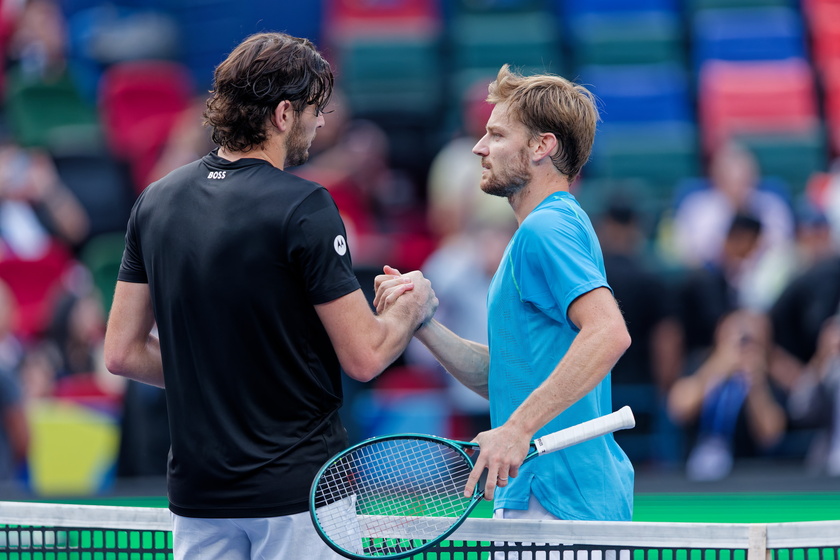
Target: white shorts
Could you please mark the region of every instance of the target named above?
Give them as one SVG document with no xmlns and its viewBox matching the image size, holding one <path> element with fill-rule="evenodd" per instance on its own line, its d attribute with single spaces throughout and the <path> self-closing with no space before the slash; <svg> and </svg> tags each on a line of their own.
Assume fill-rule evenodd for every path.
<svg viewBox="0 0 840 560">
<path fill-rule="evenodd" d="M 520 519 L 543 520 L 561 520 L 556 516 L 550 513 L 539 503 L 533 494 L 531 493 L 527 510 L 508 509 L 502 508 L 494 510 L 494 519 Z M 629 551 L 625 550 L 618 551 L 614 550 L 600 551 L 580 551 L 576 553 L 570 550 L 563 553 L 562 560 L 617 560 L 630 560 Z M 560 550 L 547 552 L 496 552 L 493 560 L 561 560 Z"/>
<path fill-rule="evenodd" d="M 324 560 L 342 560 L 343 558 L 327 546 L 317 533 L 308 512 L 267 518 L 192 518 L 171 514 L 173 522 L 174 560 L 284 560 L 289 559 Z"/>
</svg>

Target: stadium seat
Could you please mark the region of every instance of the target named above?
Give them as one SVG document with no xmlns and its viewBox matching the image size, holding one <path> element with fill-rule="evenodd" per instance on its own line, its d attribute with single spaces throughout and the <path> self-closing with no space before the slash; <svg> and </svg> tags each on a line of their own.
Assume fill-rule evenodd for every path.
<svg viewBox="0 0 840 560">
<path fill-rule="evenodd" d="M 14 331 L 18 336 L 27 341 L 35 339 L 43 334 L 51 316 L 53 303 L 64 274 L 73 264 L 70 254 L 63 246 L 54 242 L 43 256 L 36 260 L 25 260 L 14 257 L 0 258 L 0 277 L 8 286 L 15 298 L 17 306 Z"/>
<path fill-rule="evenodd" d="M 449 10 L 448 17 L 455 13 L 517 12 L 520 11 L 531 11 L 544 8 L 546 3 L 545 0 L 456 0 L 449 2 L 442 2 L 444 10 Z"/>
<path fill-rule="evenodd" d="M 438 112 L 442 100 L 442 84 L 440 79 L 441 49 L 440 41 L 435 37 L 372 37 L 347 39 L 336 50 L 339 80 L 354 115 L 376 119 L 386 118 L 427 119 Z"/>
<path fill-rule="evenodd" d="M 641 178 L 627 177 L 599 177 L 594 173 L 590 173 L 589 167 L 585 167 L 581 178 L 573 184 L 571 191 L 582 207 L 592 219 L 596 221 L 608 211 L 610 205 L 617 200 L 625 200 L 632 201 L 639 217 L 640 229 L 649 238 L 655 231 L 655 226 L 663 210 L 667 208 L 668 200 L 663 197 L 663 189 Z"/>
<path fill-rule="evenodd" d="M 324 28 L 323 34 L 330 46 L 352 38 L 381 35 L 425 37 L 437 35 L 441 32 L 442 18 L 438 4 L 435 0 L 326 0 L 324 6 L 323 24 Z"/>
<path fill-rule="evenodd" d="M 51 81 L 28 78 L 16 72 L 7 73 L 6 104 L 6 116 L 13 138 L 23 146 L 51 149 L 57 146 L 71 143 L 77 147 L 88 146 L 99 148 L 102 144 L 102 133 L 95 105 L 86 102 L 80 94 L 70 76 L 66 73 Z"/>
<path fill-rule="evenodd" d="M 306 37 L 320 47 L 323 39 L 322 33 L 323 29 L 324 1 L 297 2 L 292 10 L 285 2 L 263 1 L 248 2 L 246 10 L 250 16 L 248 21 L 252 22 L 246 29 L 255 32 L 265 30 L 285 32 L 298 37 Z M 221 57 L 217 62 L 221 62 Z"/>
<path fill-rule="evenodd" d="M 442 21 L 438 3 L 433 0 L 327 0 L 324 9 L 322 33 L 325 39 L 325 51 L 335 67 L 338 85 L 345 93 L 354 116 L 381 121 L 425 122 L 440 110 L 443 93 L 441 67 L 443 62 L 441 37 Z"/>
<path fill-rule="evenodd" d="M 86 101 L 94 105 L 97 100 L 99 81 L 105 69 L 112 64 L 128 60 L 149 59 L 174 59 L 178 50 L 178 36 L 180 32 L 172 17 L 162 11 L 154 10 L 152 5 L 132 6 L 125 4 L 126 0 L 121 3 L 100 3 L 74 12 L 67 17 L 67 51 L 68 65 L 75 84 Z"/>
<path fill-rule="evenodd" d="M 157 60 L 145 60 L 119 63 L 108 68 L 101 80 L 99 96 L 99 108 L 109 147 L 115 155 L 130 164 L 136 187 L 140 190 L 146 186 L 145 181 L 177 119 L 191 104 L 194 93 L 192 82 L 187 68 L 177 62 Z"/>
<path fill-rule="evenodd" d="M 104 309 L 107 315 L 111 306 L 118 273 L 125 245 L 124 234 L 119 232 L 101 234 L 91 237 L 85 244 L 80 253 L 80 261 L 91 273 L 94 285 L 98 292 Z"/>
<path fill-rule="evenodd" d="M 704 10 L 694 13 L 692 20 L 692 49 L 695 65 L 698 69 L 706 60 L 747 61 L 770 60 L 782 60 L 790 58 L 804 58 L 806 54 L 804 32 L 801 18 L 797 11 L 782 7 L 770 7 L 766 8 Z"/>
<path fill-rule="evenodd" d="M 699 174 L 701 161 L 696 124 L 690 122 L 631 123 L 603 124 L 596 139 L 591 160 L 585 168 L 586 177 L 617 180 L 638 179 L 648 183 L 651 187 L 649 194 L 657 203 L 669 200 L 674 187 L 681 178 Z"/>
<path fill-rule="evenodd" d="M 780 178 L 788 185 L 791 196 L 795 199 L 804 193 L 809 180 L 814 174 L 826 169 L 829 161 L 826 134 L 824 126 L 817 126 L 812 129 L 783 133 L 745 134 L 737 134 L 733 137 L 752 151 L 755 155 L 763 175 Z"/>
<path fill-rule="evenodd" d="M 807 23 L 811 41 L 811 51 L 814 64 L 818 70 L 825 68 L 840 60 L 840 2 L 821 0 L 811 0 L 803 3 L 803 10 Z"/>
<path fill-rule="evenodd" d="M 563 73 L 566 67 L 565 58 L 560 47 L 561 37 L 553 18 L 549 13 L 541 10 L 534 10 L 525 12 L 461 14 L 452 19 L 447 34 L 447 44 L 451 57 L 451 67 L 453 74 L 453 98 L 460 99 L 469 87 L 481 76 L 495 77 L 500 67 L 506 63 L 524 73 L 543 72 Z"/>
<path fill-rule="evenodd" d="M 687 54 L 683 42 L 684 34 L 682 20 L 677 14 L 663 11 L 640 11 L 636 12 L 615 12 L 592 14 L 585 14 L 577 18 L 570 31 L 571 53 L 577 67 L 592 65 L 639 64 L 663 63 L 667 62 L 682 65 L 686 63 Z"/>
<path fill-rule="evenodd" d="M 635 0 L 631 2 L 626 0 L 553 0 L 559 16 L 573 23 L 576 17 L 586 14 L 592 14 L 614 12 L 660 11 L 678 14 L 681 9 L 681 0 Z"/>
<path fill-rule="evenodd" d="M 260 31 L 282 29 L 282 23 L 275 21 L 270 24 L 253 13 L 255 8 L 264 2 L 245 2 L 234 0 L 177 0 L 171 2 L 168 11 L 178 26 L 180 39 L 178 60 L 188 69 L 192 81 L 197 91 L 204 92 L 212 89 L 213 73 L 215 68 L 247 36 Z M 301 5 L 317 4 L 317 2 L 300 2 Z"/>
<path fill-rule="evenodd" d="M 824 92 L 824 101 L 826 122 L 829 132 L 829 140 L 832 153 L 836 156 L 840 156 L 840 59 L 825 66 L 821 73 Z"/>
<path fill-rule="evenodd" d="M 713 9 L 733 9 L 754 8 L 777 7 L 795 7 L 799 0 L 686 0 L 685 5 L 687 11 L 691 14 L 700 10 Z"/>
<path fill-rule="evenodd" d="M 812 131 L 820 124 L 814 78 L 810 64 L 805 59 L 790 59 L 783 61 L 738 62 L 710 61 L 704 64 L 698 76 L 698 102 L 700 122 L 704 147 L 708 152 L 734 133 L 783 133 Z"/>
<path fill-rule="evenodd" d="M 602 118 L 605 123 L 634 122 L 663 122 L 667 121 L 690 122 L 694 120 L 687 73 L 681 66 L 672 64 L 653 64 L 649 65 L 593 66 L 581 68 L 577 81 L 588 86 L 597 98 Z"/>
</svg>

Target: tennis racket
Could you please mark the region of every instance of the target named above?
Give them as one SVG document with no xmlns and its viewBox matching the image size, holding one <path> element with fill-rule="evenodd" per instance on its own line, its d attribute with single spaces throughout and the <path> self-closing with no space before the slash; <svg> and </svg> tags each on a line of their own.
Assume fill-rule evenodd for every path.
<svg viewBox="0 0 840 560">
<path fill-rule="evenodd" d="M 464 497 L 464 490 L 475 460 L 467 451 L 479 449 L 477 444 L 418 434 L 400 434 L 372 438 L 355 445 L 333 457 L 318 472 L 310 491 L 310 513 L 318 533 L 333 550 L 350 559 L 384 558 L 397 559 L 416 554 L 438 543 L 457 529 L 483 497 L 484 481 L 480 481 L 472 497 Z M 630 408 L 626 406 L 618 411 L 535 439 L 524 461 L 619 430 L 635 427 L 635 420 Z"/>
</svg>

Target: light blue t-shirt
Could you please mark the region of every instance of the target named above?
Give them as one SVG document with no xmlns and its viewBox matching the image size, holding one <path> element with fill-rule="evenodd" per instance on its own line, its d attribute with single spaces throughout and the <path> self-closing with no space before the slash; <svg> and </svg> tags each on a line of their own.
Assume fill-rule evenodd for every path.
<svg viewBox="0 0 840 560">
<path fill-rule="evenodd" d="M 528 395 L 548 377 L 566 353 L 578 331 L 567 315 L 569 305 L 578 297 L 596 288 L 608 287 L 600 246 L 590 220 L 571 194 L 559 192 L 549 196 L 526 217 L 508 245 L 488 292 L 488 319 L 490 358 L 489 387 L 492 426 L 502 425 Z M 536 458 L 523 465 L 507 487 L 496 489 L 495 508 L 526 509 L 531 491 L 548 511 L 562 519 L 575 520 L 630 520 L 632 515 L 634 472 L 631 463 L 612 436 L 608 435 Z M 537 432 L 538 437 L 612 412 L 610 374 L 589 393 Z"/>
</svg>

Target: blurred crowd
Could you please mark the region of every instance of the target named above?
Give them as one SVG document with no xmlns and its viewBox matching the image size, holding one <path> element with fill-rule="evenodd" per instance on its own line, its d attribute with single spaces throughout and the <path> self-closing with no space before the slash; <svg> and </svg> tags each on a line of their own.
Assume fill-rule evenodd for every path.
<svg viewBox="0 0 840 560">
<path fill-rule="evenodd" d="M 797 196 L 764 170 L 750 147 L 728 140 L 715 146 L 696 175 L 675 180 L 665 204 L 652 205 L 630 180 L 589 180 L 586 170 L 574 191 L 595 222 L 604 253 L 608 278 L 626 318 L 634 344 L 612 371 L 614 409 L 629 403 L 636 413 L 638 428 L 616 435 L 639 469 L 683 469 L 691 480 L 725 478 L 739 459 L 785 460 L 801 464 L 804 471 L 840 476 L 840 163 L 815 170 Z M 124 383 L 103 369 L 101 350 L 106 317 L 122 251 L 124 226 L 134 199 L 149 183 L 214 148 L 200 120 L 206 93 L 173 54 L 177 31 L 164 14 L 120 20 L 120 38 L 106 22 L 87 37 L 87 66 L 71 59 L 67 12 L 59 0 L 0 1 L 0 46 L 5 62 L 0 133 L 0 479 L 24 479 L 32 443 L 29 406 L 40 399 L 64 399 L 108 413 L 122 433 L 116 461 L 117 477 L 163 475 L 169 439 L 163 391 L 132 382 Z M 408 147 L 395 138 L 392 125 L 354 113 L 338 71 L 338 88 L 306 164 L 290 171 L 320 183 L 332 193 L 345 220 L 354 263 L 366 291 L 383 264 L 425 271 L 441 301 L 437 317 L 455 332 L 473 340 L 486 340 L 486 294 L 492 273 L 516 224 L 507 202 L 479 192 L 480 160 L 471 153 L 489 114 L 485 76 L 448 102 L 457 110 L 457 124 L 434 122 L 439 140 L 426 158 L 418 147 L 416 161 L 403 165 Z M 395 365 L 369 385 L 347 382 L 344 415 L 352 440 L 397 431 L 421 431 L 468 440 L 489 425 L 487 403 L 452 382 L 420 344 L 412 344 Z"/>
</svg>

